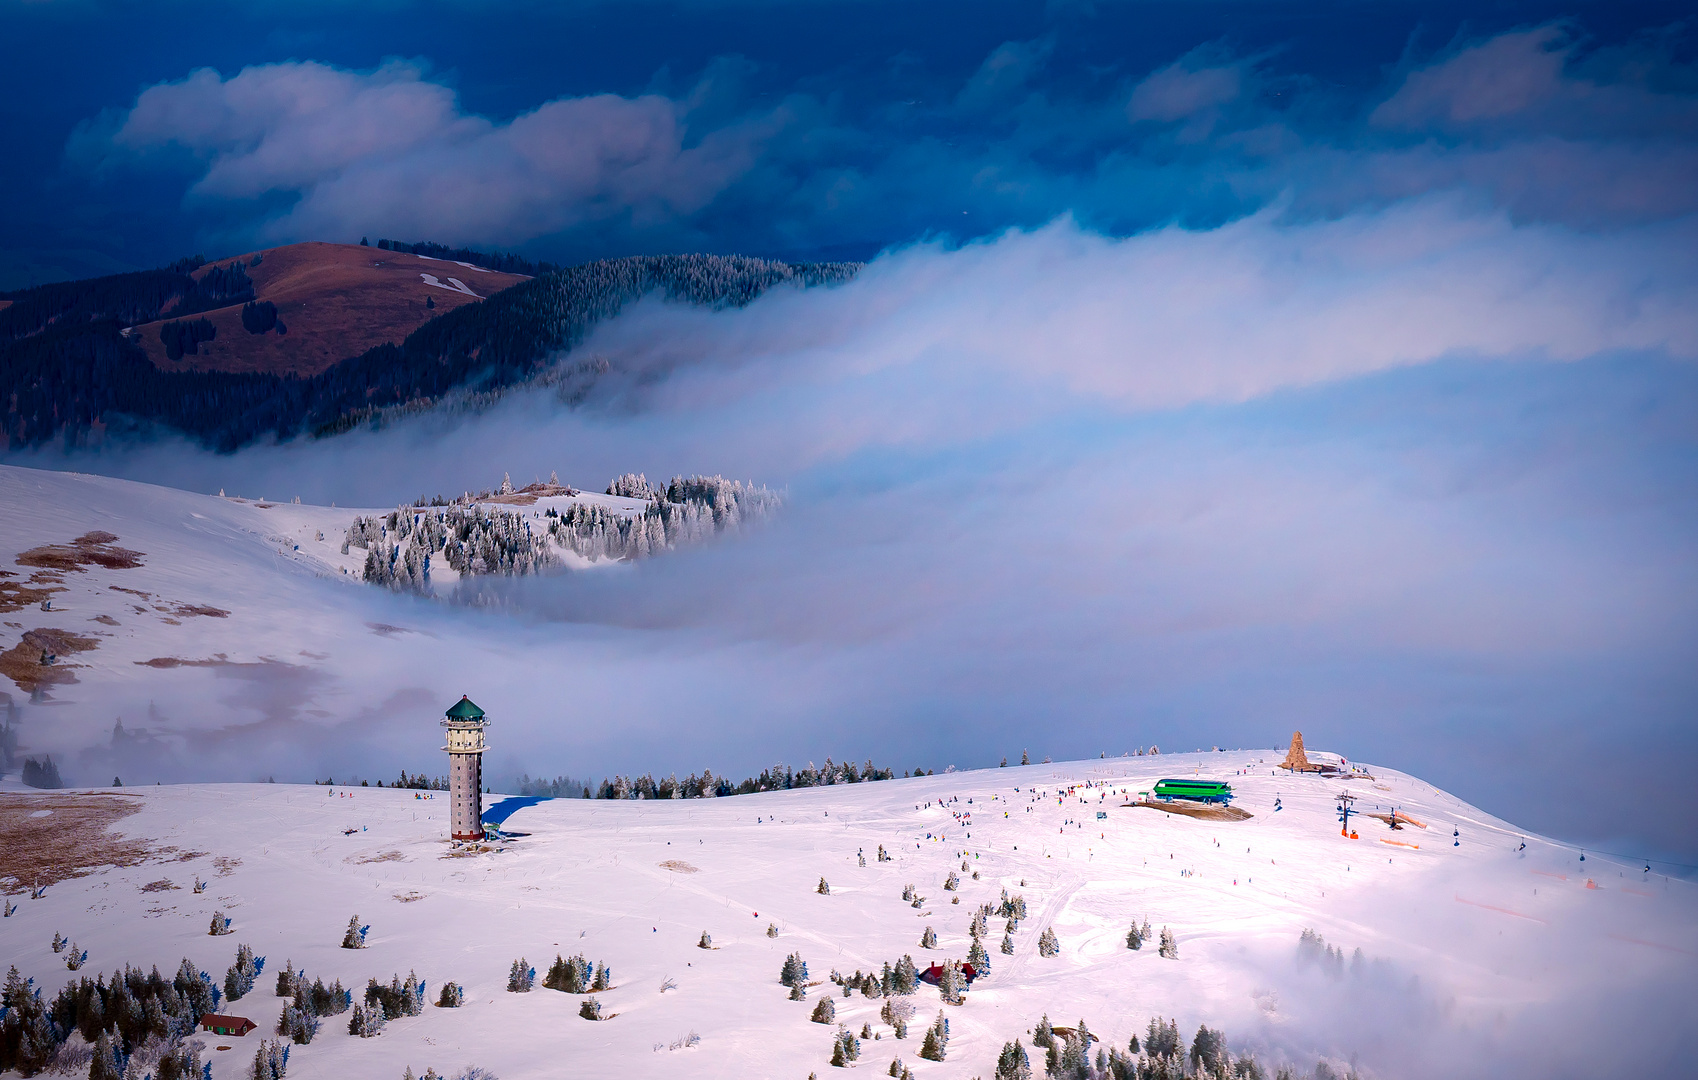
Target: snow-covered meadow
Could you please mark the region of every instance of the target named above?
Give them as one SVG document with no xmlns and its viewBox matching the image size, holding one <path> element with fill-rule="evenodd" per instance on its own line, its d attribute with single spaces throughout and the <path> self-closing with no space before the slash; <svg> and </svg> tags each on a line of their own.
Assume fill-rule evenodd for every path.
<svg viewBox="0 0 1698 1080">
<path fill-rule="evenodd" d="M 991 969 L 955 1007 L 922 985 L 908 1040 L 895 1040 L 877 998 L 837 996 L 836 1023 L 876 1032 L 853 1067 L 883 1076 L 897 1057 L 918 1077 L 989 1077 L 1006 1040 L 1029 1042 L 1035 1024 L 1084 1022 L 1109 1045 L 1123 1046 L 1156 1016 L 1173 1018 L 1188 1041 L 1200 1024 L 1224 1030 L 1232 1051 L 1311 1072 L 1320 1060 L 1373 1077 L 1669 1075 L 1677 1049 L 1657 1041 L 1693 1020 L 1698 889 L 1519 832 L 1413 777 L 1372 765 L 1373 779 L 1329 780 L 1275 771 L 1276 751 L 1180 753 L 1035 765 L 706 800 L 541 802 L 507 819 L 515 838 L 480 854 L 457 853 L 446 841 L 446 798 L 408 790 L 259 784 L 123 788 L 142 807 L 116 828 L 164 850 L 159 860 L 58 883 L 0 924 L 0 964 L 16 964 L 51 996 L 71 974 L 49 945 L 60 932 L 89 952 L 83 975 L 132 963 L 170 973 L 185 956 L 218 979 L 242 943 L 269 960 L 254 992 L 226 1008 L 262 1028 L 244 1039 L 210 1039 L 214 1078 L 241 1077 L 285 1002 L 273 995 L 273 972 L 284 962 L 355 989 L 417 972 L 432 1003 L 445 979 L 465 986 L 465 1005 L 393 1020 L 377 1038 L 354 1038 L 339 1015 L 290 1057 L 290 1077 L 391 1077 L 479 1065 L 505 1080 L 561 1076 L 825 1077 L 836 1027 L 809 1022 L 819 995 L 842 995 L 829 973 L 875 972 L 909 954 L 918 966 L 967 956 L 971 915 L 1006 892 L 1027 902 L 1012 956 L 997 951 L 1005 920 L 990 919 Z M 1228 779 L 1250 820 L 1202 821 L 1122 804 L 1164 775 Z M 610 965 L 602 1023 L 579 1019 L 581 999 L 540 985 L 556 954 Z M 1398 807 L 1427 828 L 1353 818 L 1358 840 L 1340 836 L 1334 797 L 1348 787 L 1362 812 Z M 1125 947 L 1128 926 L 1145 920 L 1176 935 L 1178 959 Z M 941 1008 L 951 1022 L 946 1061 L 919 1059 L 920 1034 Z M 785 956 L 799 952 L 816 984 L 800 1004 L 777 981 Z M 509 967 L 522 956 L 539 972 L 531 993 L 506 992 Z M 1343 952 L 1339 965 L 1298 950 L 1306 928 Z M 365 950 L 338 948 L 350 916 L 371 927 Z M 215 910 L 233 920 L 229 937 L 207 934 Z M 1051 928 L 1061 953 L 1042 958 L 1036 940 Z M 413 736 L 428 743 L 440 734 L 422 717 Z M 917 910 L 901 898 L 910 883 L 925 900 Z M 930 926 L 938 947 L 918 945 Z"/>
</svg>

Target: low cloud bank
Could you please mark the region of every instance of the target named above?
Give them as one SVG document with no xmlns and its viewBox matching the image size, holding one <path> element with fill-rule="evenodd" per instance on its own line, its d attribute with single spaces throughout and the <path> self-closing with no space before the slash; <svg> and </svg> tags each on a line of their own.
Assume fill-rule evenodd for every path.
<svg viewBox="0 0 1698 1080">
<path fill-rule="evenodd" d="M 780 521 L 734 540 L 607 574 L 491 582 L 475 616 L 417 604 L 370 621 L 420 626 L 414 661 L 343 670 L 338 697 L 369 704 L 415 688 L 452 698 L 477 681 L 542 767 L 573 775 L 638 770 L 758 771 L 771 758 L 872 757 L 898 767 L 988 764 L 1023 748 L 1063 758 L 1149 745 L 1271 745 L 1300 727 L 1317 743 L 1423 774 L 1528 827 L 1668 858 L 1698 850 L 1680 780 L 1696 749 L 1681 720 L 1698 696 L 1685 658 L 1695 637 L 1694 478 L 1688 467 L 1698 406 L 1691 223 L 1590 233 L 1512 222 L 1438 199 L 1301 226 L 1262 216 L 1212 231 L 1165 230 L 1113 241 L 1066 222 L 961 248 L 926 245 L 885 256 L 845 288 L 775 293 L 740 311 L 707 312 L 645 302 L 583 345 L 615 374 L 590 401 L 569 409 L 545 390 L 513 395 L 484 415 L 420 418 L 385 430 L 216 457 L 153 445 L 74 464 L 192 487 L 374 506 L 550 473 L 590 488 L 621 472 L 720 473 L 789 488 Z M 475 664 L 455 652 L 470 617 L 487 651 Z M 371 742 L 380 773 L 420 766 Z M 1587 795 L 1635 773 L 1643 796 Z"/>
</svg>

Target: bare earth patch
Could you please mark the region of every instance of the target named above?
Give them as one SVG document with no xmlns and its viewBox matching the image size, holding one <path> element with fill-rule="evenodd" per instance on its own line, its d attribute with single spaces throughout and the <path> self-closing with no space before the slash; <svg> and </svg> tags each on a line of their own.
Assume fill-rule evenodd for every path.
<svg viewBox="0 0 1698 1080">
<path fill-rule="evenodd" d="M 84 572 L 87 565 L 97 565 L 107 569 L 124 569 L 140 567 L 143 553 L 114 546 L 119 537 L 108 532 L 94 531 L 77 538 L 69 544 L 39 546 L 20 554 L 16 560 L 17 565 L 37 567 L 51 571 L 69 571 Z"/>
<path fill-rule="evenodd" d="M 1250 819 L 1254 814 L 1237 807 L 1195 804 L 1180 802 L 1168 802 L 1140 800 L 1122 805 L 1129 807 L 1144 807 L 1158 810 L 1171 814 L 1181 815 L 1200 819 L 1222 821 L 1238 821 Z"/>
<path fill-rule="evenodd" d="M 412 903 L 424 899 L 426 895 L 415 890 L 411 890 L 405 893 L 397 893 L 393 894 L 393 898 L 400 903 Z"/>
<path fill-rule="evenodd" d="M 686 874 L 693 874 L 699 872 L 699 868 L 680 860 L 667 860 L 657 864 L 661 867 L 677 873 Z"/>
<path fill-rule="evenodd" d="M 51 664 L 42 664 L 43 653 L 59 657 L 98 648 L 97 639 L 81 636 L 67 630 L 52 628 L 37 628 L 23 632 L 19 645 L 0 653 L 0 674 L 10 679 L 22 690 L 31 694 L 50 686 L 77 682 L 73 669 L 79 666 L 58 658 Z"/>
<path fill-rule="evenodd" d="M 125 867 L 141 864 L 153 853 L 144 841 L 120 838 L 108 831 L 114 823 L 141 809 L 140 798 L 92 795 L 44 795 L 0 794 L 0 891 L 10 894 L 22 893 L 32 884 L 50 885 L 112 866 Z M 31 816 L 42 810 L 52 811 L 48 816 Z"/>
<path fill-rule="evenodd" d="M 176 885 L 168 879 L 160 879 L 142 886 L 140 891 L 147 893 L 158 892 L 181 889 Z"/>
<path fill-rule="evenodd" d="M 358 858 L 351 857 L 345 861 L 357 864 L 368 864 L 406 861 L 401 852 L 392 850 L 368 857 Z"/>
<path fill-rule="evenodd" d="M 47 599 L 54 593 L 64 591 L 58 587 L 43 587 L 40 583 L 11 580 L 17 576 L 9 571 L 0 571 L 0 612 L 12 612 L 21 610 L 27 606 L 34 606 Z"/>
<path fill-rule="evenodd" d="M 226 877 L 233 873 L 236 868 L 242 865 L 242 859 L 229 856 L 219 856 L 213 860 L 219 877 Z"/>
<path fill-rule="evenodd" d="M 108 615 L 103 614 L 95 617 L 90 621 L 95 621 L 110 626 L 116 626 L 121 625 L 117 620 Z"/>
</svg>

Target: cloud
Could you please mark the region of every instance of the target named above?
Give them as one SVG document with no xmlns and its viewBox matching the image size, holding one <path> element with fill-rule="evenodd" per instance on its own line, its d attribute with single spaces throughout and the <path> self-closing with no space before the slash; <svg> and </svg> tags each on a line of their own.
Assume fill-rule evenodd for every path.
<svg viewBox="0 0 1698 1080">
<path fill-rule="evenodd" d="M 452 89 L 427 79 L 423 65 L 395 60 L 369 72 L 348 71 L 312 61 L 248 66 L 227 79 L 210 69 L 145 89 L 109 137 L 85 130 L 77 152 L 85 157 L 103 149 L 108 158 L 180 148 L 204 163 L 204 172 L 187 191 L 190 204 L 249 203 L 280 193 L 292 197 L 286 211 L 267 218 L 257 231 L 266 239 L 344 238 L 370 230 L 454 241 L 511 243 L 608 217 L 667 220 L 697 211 L 745 170 L 772 124 L 738 123 L 691 140 L 686 106 L 657 94 L 629 98 L 609 94 L 557 99 L 501 123 L 462 112 Z"/>
<path fill-rule="evenodd" d="M 477 678 L 532 752 L 515 770 L 757 769 L 771 756 L 983 764 L 1041 739 L 1058 758 L 1151 743 L 1262 745 L 1299 727 L 1323 743 L 1424 775 L 1527 827 L 1666 853 L 1694 850 L 1692 801 L 1650 812 L 1698 755 L 1680 720 L 1698 697 L 1686 657 L 1697 634 L 1691 431 L 1698 430 L 1698 278 L 1691 222 L 1592 232 L 1521 223 L 1453 199 L 1428 199 L 1330 221 L 1292 223 L 1273 212 L 1214 228 L 1104 237 L 1068 221 L 962 246 L 928 243 L 885 255 L 847 287 L 773 293 L 737 312 L 638 304 L 583 344 L 624 376 L 572 409 L 543 391 L 513 395 L 487 414 L 419 418 L 388 429 L 219 457 L 133 444 L 66 463 L 214 490 L 299 492 L 310 501 L 368 506 L 550 473 L 589 488 L 622 471 L 723 473 L 789 488 L 789 508 L 770 528 L 611 574 L 490 582 L 488 609 L 459 613 L 368 595 L 356 619 L 428 629 L 399 651 L 356 634 L 341 647 L 333 688 L 297 691 L 337 701 L 383 702 L 407 690 L 459 694 L 473 632 Z M 557 726 L 556 685 L 568 685 L 582 715 L 618 715 L 618 728 Z M 1596 780 L 1635 773 L 1646 801 L 1573 795 Z M 359 753 L 389 774 L 403 765 L 377 741 Z M 131 715 L 144 701 L 89 710 L 89 716 Z M 298 701 L 263 715 L 310 716 Z"/>
<path fill-rule="evenodd" d="M 1126 108 L 1127 115 L 1133 122 L 1148 121 L 1171 123 L 1194 118 L 1200 113 L 1233 103 L 1239 99 L 1245 79 L 1245 69 L 1237 63 L 1209 63 L 1209 58 L 1220 59 L 1216 50 L 1202 49 L 1147 76 L 1135 87 Z"/>
<path fill-rule="evenodd" d="M 129 110 L 85 125 L 72 140 L 71 161 L 102 176 L 188 167 L 184 204 L 224 246 L 384 234 L 530 248 L 557 258 L 689 249 L 862 254 L 927 235 L 985 236 L 1070 215 L 1099 232 L 1124 235 L 1173 221 L 1207 226 L 1272 209 L 1295 218 L 1334 217 L 1440 191 L 1508 210 L 1519 219 L 1592 227 L 1676 218 L 1698 208 L 1698 109 L 1689 62 L 1658 39 L 1596 47 L 1567 23 L 1505 32 L 1409 64 L 1384 88 L 1351 89 L 1280 65 L 1286 54 L 1205 44 L 1146 71 L 1080 70 L 1054 59 L 1076 46 L 1061 26 L 1035 39 L 1002 41 L 961 77 L 940 81 L 905 74 L 776 85 L 760 63 L 721 56 L 684 92 L 560 97 L 497 119 L 466 111 L 454 90 L 413 60 L 357 71 L 311 61 L 249 66 L 228 77 L 207 69 L 144 89 Z"/>
</svg>

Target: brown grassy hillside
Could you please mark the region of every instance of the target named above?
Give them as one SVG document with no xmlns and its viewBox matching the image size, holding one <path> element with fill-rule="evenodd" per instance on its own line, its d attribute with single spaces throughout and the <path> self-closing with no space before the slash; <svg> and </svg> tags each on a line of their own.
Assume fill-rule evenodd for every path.
<svg viewBox="0 0 1698 1080">
<path fill-rule="evenodd" d="M 430 274 L 445 285 L 453 277 L 482 298 L 529 279 L 411 255 L 355 245 L 308 242 L 265 250 L 260 265 L 246 269 L 255 284 L 256 300 L 274 302 L 288 334 L 250 334 L 242 327 L 240 304 L 203 314 L 217 327 L 216 339 L 199 345 L 199 355 L 168 361 L 157 322 L 135 328 L 137 339 L 157 367 L 166 370 L 207 370 L 310 375 L 383 342 L 397 342 L 430 318 L 474 300 L 470 295 L 427 283 L 422 275 Z M 238 259 L 222 259 L 198 272 L 203 275 L 214 265 L 228 265 Z M 245 264 L 252 261 L 252 253 L 238 257 Z M 434 310 L 426 306 L 427 298 L 435 300 Z"/>
</svg>

